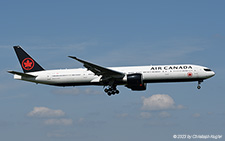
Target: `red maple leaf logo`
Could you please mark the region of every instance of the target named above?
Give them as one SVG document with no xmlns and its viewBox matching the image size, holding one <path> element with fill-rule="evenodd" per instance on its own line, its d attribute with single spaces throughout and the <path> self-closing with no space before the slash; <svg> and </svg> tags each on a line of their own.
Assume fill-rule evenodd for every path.
<svg viewBox="0 0 225 141">
<path fill-rule="evenodd" d="M 31 70 L 34 66 L 34 62 L 33 59 L 29 58 L 25 58 L 22 62 L 22 65 L 23 69 L 27 70 Z"/>
<path fill-rule="evenodd" d="M 24 62 L 25 67 L 31 67 L 32 61 L 31 63 L 28 59 L 27 62 Z"/>
<path fill-rule="evenodd" d="M 186 74 L 189 76 L 187 77 L 192 77 L 192 73 L 190 72 Z"/>
</svg>

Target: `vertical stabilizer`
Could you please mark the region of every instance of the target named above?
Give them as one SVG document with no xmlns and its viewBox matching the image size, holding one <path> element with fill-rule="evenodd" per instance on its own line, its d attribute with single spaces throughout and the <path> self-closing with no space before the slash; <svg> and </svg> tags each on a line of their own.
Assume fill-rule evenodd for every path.
<svg viewBox="0 0 225 141">
<path fill-rule="evenodd" d="M 44 69 L 29 55 L 19 46 L 15 46 L 13 47 L 17 55 L 19 61 L 24 72 L 25 73 L 39 71 L 43 71 Z"/>
</svg>

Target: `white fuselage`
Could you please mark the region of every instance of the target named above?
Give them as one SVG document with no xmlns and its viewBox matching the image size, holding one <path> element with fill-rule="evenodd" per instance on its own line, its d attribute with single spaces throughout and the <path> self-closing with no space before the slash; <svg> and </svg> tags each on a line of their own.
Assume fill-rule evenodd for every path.
<svg viewBox="0 0 225 141">
<path fill-rule="evenodd" d="M 201 81 L 205 79 L 209 78 L 215 75 L 215 73 L 206 67 L 195 65 L 185 64 L 183 65 L 164 65 L 144 66 L 122 67 L 110 67 L 109 69 L 117 71 L 126 74 L 122 80 L 121 79 L 120 85 L 125 85 L 127 81 L 127 74 L 140 73 L 142 74 L 144 83 L 168 82 L 176 82 L 197 81 Z M 27 73 L 35 76 L 37 76 L 32 78 L 18 75 L 15 74 L 14 77 L 16 79 L 28 81 L 36 83 L 37 83 L 60 86 L 68 86 L 91 85 L 102 85 L 101 80 L 102 76 L 95 75 L 94 73 L 84 68 L 81 68 L 77 69 L 67 69 L 51 70 L 39 71 Z"/>
</svg>

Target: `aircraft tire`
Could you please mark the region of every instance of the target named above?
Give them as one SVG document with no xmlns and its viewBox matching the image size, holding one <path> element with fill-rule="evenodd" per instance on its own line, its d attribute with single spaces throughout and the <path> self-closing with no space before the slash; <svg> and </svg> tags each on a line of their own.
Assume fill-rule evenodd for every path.
<svg viewBox="0 0 225 141">
<path fill-rule="evenodd" d="M 109 95 L 107 96 L 111 96 L 112 93 L 110 92 L 106 93 Z"/>
</svg>

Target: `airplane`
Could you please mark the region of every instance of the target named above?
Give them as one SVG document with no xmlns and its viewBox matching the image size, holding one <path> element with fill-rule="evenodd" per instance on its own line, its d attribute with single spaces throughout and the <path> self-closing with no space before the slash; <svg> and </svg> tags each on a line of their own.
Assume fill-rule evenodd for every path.
<svg viewBox="0 0 225 141">
<path fill-rule="evenodd" d="M 73 56 L 67 56 L 76 60 L 81 63 L 82 63 L 85 68 L 71 69 L 46 70 L 41 66 L 29 55 L 19 46 L 13 46 L 21 66 L 24 72 L 12 71 L 8 71 L 9 73 L 14 74 L 14 79 L 20 80 L 49 85 L 60 86 L 64 87 L 67 86 L 75 86 L 92 85 L 103 86 L 104 90 L 109 96 L 119 94 L 119 90 L 117 88 L 118 85 L 123 85 L 130 89 L 134 91 L 142 91 L 147 89 L 147 83 L 155 83 L 178 82 L 186 82 L 197 81 L 198 83 L 197 89 L 201 89 L 200 85 L 204 80 L 214 76 L 215 72 L 206 67 L 202 66 L 189 64 L 171 65 L 157 65 L 141 66 L 119 67 L 105 67 L 91 63 Z"/>
</svg>

